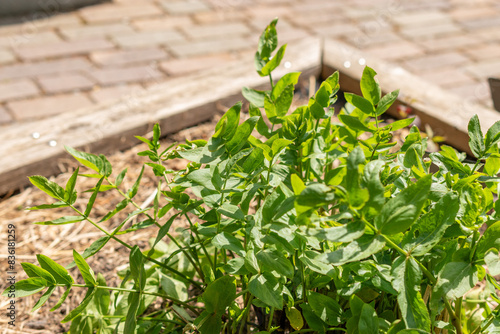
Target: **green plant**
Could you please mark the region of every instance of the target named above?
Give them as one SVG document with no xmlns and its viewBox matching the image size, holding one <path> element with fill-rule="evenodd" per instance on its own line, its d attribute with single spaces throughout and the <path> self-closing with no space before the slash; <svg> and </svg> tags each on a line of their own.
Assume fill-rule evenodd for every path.
<svg viewBox="0 0 500 334">
<path fill-rule="evenodd" d="M 373 70 L 366 66 L 361 81 L 362 96 L 346 93 L 345 98 L 353 106 L 342 110 L 334 122 L 332 106 L 339 89 L 338 72 L 326 79 L 307 105 L 289 112 L 299 73 L 288 73 L 275 82 L 271 74 L 282 59 L 286 46 L 277 49 L 276 19 L 263 32 L 254 61 L 259 74 L 270 78 L 270 89 L 263 92 L 244 87 L 243 94 L 250 102 L 248 119 L 240 123 L 241 102 L 229 109 L 217 124 L 210 140 L 196 140 L 160 149 L 160 128 L 156 124 L 152 140 L 139 137 L 150 149 L 141 153 L 158 178 L 158 191 L 152 205 L 144 209 L 134 202 L 143 172 L 130 190 L 120 189 L 126 170 L 114 176 L 107 158 L 67 148 L 68 152 L 93 172 L 82 176 L 98 178 L 84 213 L 76 208 L 75 184 L 80 173 L 77 168 L 64 188 L 40 176 L 30 177 L 31 182 L 58 202 L 30 209 L 72 208 L 78 215 L 41 223 L 47 225 L 68 224 L 85 220 L 105 234 L 82 253 L 74 252 L 74 262 L 64 267 L 45 256 L 37 255 L 40 266 L 22 263 L 29 278 L 15 284 L 18 298 L 46 290 L 33 309 L 40 308 L 57 287 L 67 290 L 53 310 L 61 306 L 71 289 L 88 289 L 84 301 L 64 318 L 63 322 L 72 321 L 70 333 L 271 333 L 276 331 L 326 333 L 496 333 L 500 331 L 498 284 L 494 276 L 500 274 L 500 232 L 498 191 L 500 163 L 500 122 L 495 123 L 483 137 L 477 115 L 469 123 L 470 147 L 478 162 L 466 163 L 464 155 L 447 146 L 426 157 L 426 140 L 414 126 L 399 149 L 391 142 L 392 132 L 410 125 L 414 119 L 405 119 L 383 126 L 379 118 L 396 101 L 398 91 L 382 95 Z M 108 287 L 102 275 L 95 275 L 85 260 L 98 252 L 112 239 L 130 249 L 130 268 L 120 272 L 122 283 L 119 287 Z M 124 200 L 104 217 L 94 217 L 92 209 L 96 197 L 108 191 L 119 191 Z M 144 228 L 157 229 L 148 250 L 124 242 L 119 236 Z M 114 230 L 106 231 L 100 224 L 127 208 L 131 212 Z M 190 160 L 186 168 L 176 172 L 165 167 L 165 161 L 179 158 Z M 190 223 L 179 235 L 172 235 L 172 227 L 181 216 Z M 78 266 L 85 284 L 77 284 L 66 269 Z M 151 310 L 148 306 L 158 298 L 163 301 L 161 310 Z M 123 227 L 134 217 L 138 222 L 127 229 Z M 470 292 L 479 281 L 485 284 Z M 484 235 L 479 229 L 486 224 Z"/>
</svg>

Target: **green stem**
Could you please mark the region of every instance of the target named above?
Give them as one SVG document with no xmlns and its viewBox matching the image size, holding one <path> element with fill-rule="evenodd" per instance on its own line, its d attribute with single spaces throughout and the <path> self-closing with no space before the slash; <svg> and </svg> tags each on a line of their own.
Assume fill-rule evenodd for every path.
<svg viewBox="0 0 500 334">
<path fill-rule="evenodd" d="M 246 305 L 244 310 L 242 314 L 240 327 L 238 333 L 241 334 L 242 334 L 244 329 L 246 326 L 247 319 L 251 305 L 252 305 L 252 301 L 254 297 L 253 295 L 249 295 L 249 296 L 247 299 Z"/>
<path fill-rule="evenodd" d="M 271 307 L 270 312 L 269 322 L 268 323 L 267 330 L 269 333 L 272 326 L 273 318 L 275 310 L 275 308 L 273 307 Z"/>
<path fill-rule="evenodd" d="M 499 309 L 500 305 L 500 304 L 496 306 L 494 310 L 491 311 L 491 312 L 485 320 L 486 321 L 487 321 L 485 325 L 483 326 L 479 325 L 471 334 L 476 334 L 483 333 L 492 323 L 495 319 L 496 317 L 494 314 L 497 309 Z"/>
<path fill-rule="evenodd" d="M 197 232 L 193 233 L 195 234 L 196 238 L 200 244 L 202 249 L 210 264 L 212 267 L 212 260 L 208 253 L 208 252 L 204 244 L 201 240 Z M 193 225 L 187 213 L 184 213 L 185 216 L 189 223 L 192 229 Z"/>
</svg>

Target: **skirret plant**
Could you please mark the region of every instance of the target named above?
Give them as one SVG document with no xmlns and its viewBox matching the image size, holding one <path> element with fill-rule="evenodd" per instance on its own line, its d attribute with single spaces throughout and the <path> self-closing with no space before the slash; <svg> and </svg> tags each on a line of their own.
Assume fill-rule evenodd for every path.
<svg viewBox="0 0 500 334">
<path fill-rule="evenodd" d="M 483 136 L 477 115 L 469 123 L 470 147 L 477 161 L 473 162 L 449 146 L 442 146 L 439 152 L 426 155 L 426 140 L 414 126 L 399 148 L 392 139 L 392 132 L 411 125 L 414 119 L 404 119 L 385 125 L 379 119 L 397 99 L 398 90 L 382 96 L 374 71 L 366 66 L 361 79 L 361 96 L 345 93 L 349 105 L 334 119 L 332 106 L 339 90 L 338 72 L 327 78 L 307 104 L 289 112 L 300 73 L 288 73 L 277 80 L 271 75 L 281 62 L 286 46 L 277 49 L 276 19 L 261 34 L 254 62 L 259 76 L 269 77 L 270 89 L 263 92 L 244 87 L 243 94 L 249 102 L 249 117 L 240 123 L 242 102 L 231 107 L 217 123 L 212 137 L 160 149 L 160 128 L 156 124 L 152 139 L 140 138 L 150 149 L 139 153 L 149 159 L 131 189 L 121 187 L 127 170 L 115 174 L 107 158 L 67 148 L 68 152 L 93 173 L 89 175 L 76 170 L 64 187 L 37 175 L 29 178 L 34 185 L 55 199 L 54 203 L 38 206 L 30 210 L 69 207 L 76 215 L 40 223 L 48 226 L 86 221 L 104 234 L 81 253 L 74 250 L 74 261 L 64 266 L 43 255 L 37 255 L 39 265 L 21 263 L 29 278 L 14 284 L 17 298 L 45 291 L 33 308 L 39 309 L 56 289 L 66 290 L 52 311 L 61 306 L 71 290 L 86 289 L 84 300 L 61 321 L 71 322 L 70 333 L 331 333 L 367 334 L 470 333 L 500 333 L 499 284 L 494 276 L 500 274 L 499 180 L 500 160 L 500 122 L 495 123 Z M 128 269 L 117 272 L 123 282 L 118 286 L 108 286 L 100 273 L 96 275 L 86 262 L 112 240 L 130 249 Z M 157 193 L 152 205 L 142 209 L 133 199 L 138 193 L 144 168 L 151 168 L 158 178 Z M 94 177 L 97 181 L 84 211 L 77 210 L 75 185 L 78 177 Z M 117 190 L 124 199 L 105 216 L 97 216 L 92 209 L 96 199 Z M 121 236 L 146 228 L 152 232 L 147 250 L 123 241 Z M 120 211 L 129 213 L 117 227 L 107 231 L 102 224 Z M 180 158 L 190 161 L 185 169 L 173 172 L 165 163 Z M 67 270 L 77 265 L 83 282 L 78 284 Z M 179 234 L 172 233 L 177 220 L 188 221 Z M 161 302 L 161 308 L 148 307 L 154 302 Z M 126 223 L 133 219 L 138 222 L 130 226 Z"/>
</svg>

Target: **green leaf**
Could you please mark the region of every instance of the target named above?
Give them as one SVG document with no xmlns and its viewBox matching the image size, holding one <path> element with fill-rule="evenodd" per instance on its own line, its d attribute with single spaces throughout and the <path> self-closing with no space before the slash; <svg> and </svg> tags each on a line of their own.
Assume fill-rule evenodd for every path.
<svg viewBox="0 0 500 334">
<path fill-rule="evenodd" d="M 160 273 L 161 277 L 160 278 L 161 286 L 166 295 L 167 295 L 181 301 L 185 301 L 189 298 L 187 288 L 185 283 L 168 276 Z"/>
<path fill-rule="evenodd" d="M 33 224 L 42 225 L 61 225 L 70 224 L 78 222 L 85 220 L 85 217 L 81 216 L 65 216 L 52 221 L 48 221 L 36 222 Z"/>
<path fill-rule="evenodd" d="M 94 296 L 97 290 L 95 287 L 92 287 L 88 289 L 86 294 L 84 298 L 77 307 L 70 312 L 66 317 L 61 320 L 61 323 L 66 323 L 72 320 L 80 314 L 87 306 L 90 302 Z"/>
<path fill-rule="evenodd" d="M 330 94 L 332 93 L 332 89 L 330 85 L 326 82 L 322 82 L 318 90 L 315 94 L 315 100 L 321 107 L 326 108 L 330 106 Z"/>
<path fill-rule="evenodd" d="M 301 312 L 296 308 L 294 307 L 289 308 L 291 309 L 285 308 L 285 310 L 286 316 L 290 323 L 290 326 L 297 331 L 303 328 L 304 324 L 304 320 L 303 320 Z"/>
<path fill-rule="evenodd" d="M 291 182 L 293 190 L 295 195 L 299 195 L 305 188 L 305 185 L 301 178 L 296 174 L 292 174 L 291 177 Z"/>
<path fill-rule="evenodd" d="M 375 309 L 369 304 L 365 303 L 362 307 L 358 325 L 359 333 L 368 334 L 379 334 L 379 320 L 376 313 Z"/>
<path fill-rule="evenodd" d="M 59 201 L 52 204 L 45 204 L 27 208 L 27 210 L 34 211 L 34 210 L 49 209 L 57 208 L 68 207 L 69 205 L 61 201 Z"/>
<path fill-rule="evenodd" d="M 438 293 L 438 295 L 444 295 L 449 299 L 454 300 L 462 296 L 474 287 L 478 280 L 478 272 L 476 266 L 470 263 L 464 262 L 447 262 L 439 274 L 437 283 L 434 288 L 434 291 Z"/>
<path fill-rule="evenodd" d="M 342 309 L 336 300 L 325 295 L 312 291 L 308 291 L 307 294 L 308 301 L 315 314 L 323 321 L 332 326 L 338 326 L 341 322 Z"/>
<path fill-rule="evenodd" d="M 238 152 L 247 142 L 247 141 L 259 119 L 259 117 L 255 116 L 244 121 L 238 128 L 235 135 L 226 143 L 226 150 L 232 155 Z"/>
<path fill-rule="evenodd" d="M 387 125 L 382 128 L 383 130 L 396 131 L 406 127 L 410 125 L 415 121 L 415 117 L 411 117 L 413 118 L 407 118 L 399 120 L 396 121 Z"/>
<path fill-rule="evenodd" d="M 128 168 L 126 168 L 120 172 L 116 178 L 115 183 L 116 187 L 119 187 L 123 181 L 127 172 Z"/>
<path fill-rule="evenodd" d="M 477 246 L 476 255 L 478 258 L 482 258 L 486 252 L 491 248 L 495 248 L 500 251 L 500 220 L 488 227 L 479 241 Z"/>
<path fill-rule="evenodd" d="M 144 258 L 142 253 L 137 245 L 132 248 L 129 255 L 130 269 L 131 278 L 132 277 L 137 285 L 141 290 L 144 289 L 146 281 L 146 273 L 144 267 Z"/>
<path fill-rule="evenodd" d="M 253 117 L 258 116 L 259 118 L 257 122 L 256 127 L 257 131 L 263 136 L 267 138 L 271 138 L 271 133 L 269 128 L 265 121 L 263 120 L 262 115 L 260 109 L 251 103 L 250 102 L 249 109 L 249 113 L 251 117 Z M 264 103 L 266 102 L 262 101 L 263 104 L 261 108 L 264 108 Z"/>
<path fill-rule="evenodd" d="M 363 179 L 369 194 L 369 198 L 365 205 L 363 210 L 367 211 L 369 215 L 375 215 L 379 213 L 381 209 L 385 202 L 385 198 L 384 195 L 385 189 L 380 179 L 380 172 L 383 166 L 384 166 L 384 162 L 379 160 L 374 160 L 365 165 Z"/>
<path fill-rule="evenodd" d="M 61 201 L 64 201 L 65 193 L 64 189 L 61 187 L 56 183 L 48 180 L 44 177 L 42 176 L 37 175 L 29 177 L 30 182 L 35 186 L 50 196 Z"/>
<path fill-rule="evenodd" d="M 109 290 L 105 289 L 97 289 L 97 291 L 94 298 L 95 305 L 100 315 L 107 315 L 109 310 L 110 302 L 110 297 L 111 295 Z M 103 287 L 107 286 L 104 276 L 100 273 L 97 276 L 97 282 L 98 286 L 103 286 Z"/>
<path fill-rule="evenodd" d="M 148 252 L 148 256 L 150 256 L 154 253 L 154 249 L 157 244 L 166 236 L 169 231 L 171 226 L 174 221 L 180 214 L 181 213 L 176 213 L 178 214 L 173 215 L 165 224 L 161 226 L 158 232 L 155 240 L 150 251 Z"/>
<path fill-rule="evenodd" d="M 312 229 L 308 230 L 308 234 L 316 238 L 321 241 L 327 240 L 334 242 L 343 242 L 345 243 L 350 242 L 359 238 L 364 235 L 365 229 L 365 222 L 361 221 L 349 222 L 346 224 L 338 226 L 331 227 L 319 229 Z"/>
<path fill-rule="evenodd" d="M 276 48 L 278 44 L 277 32 L 276 31 L 276 25 L 278 20 L 277 18 L 273 20 L 266 28 L 261 35 L 259 39 L 258 46 L 257 55 L 259 55 L 262 60 L 267 61 L 271 55 L 271 54 Z M 258 72 L 261 68 L 257 67 Z"/>
<path fill-rule="evenodd" d="M 236 281 L 234 277 L 230 276 L 223 276 L 208 285 L 203 294 L 203 299 L 205 302 L 205 306 L 207 311 L 216 313 L 220 316 L 224 313 L 225 309 L 234 301 L 236 294 Z"/>
<path fill-rule="evenodd" d="M 292 103 L 293 98 L 294 94 L 294 89 L 293 85 L 288 85 L 290 86 L 285 87 L 282 93 L 276 98 L 275 103 L 275 108 L 276 108 L 275 112 L 277 116 L 277 117 L 282 118 L 287 114 Z"/>
<path fill-rule="evenodd" d="M 375 219 L 375 225 L 383 234 L 390 235 L 406 231 L 415 221 L 418 217 L 427 199 L 432 182 L 432 175 L 427 175 L 419 180 L 418 182 L 405 188 L 393 198 L 384 204 L 380 213 Z"/>
<path fill-rule="evenodd" d="M 489 274 L 493 276 L 499 275 L 500 273 L 500 260 L 498 250 L 494 249 L 491 249 L 486 252 L 484 256 L 484 260 L 488 268 Z"/>
<path fill-rule="evenodd" d="M 128 304 L 130 305 L 127 312 L 123 333 L 126 334 L 137 334 L 137 314 L 140 304 L 141 293 L 129 293 L 128 298 Z"/>
<path fill-rule="evenodd" d="M 400 256 L 394 262 L 392 269 L 392 275 L 394 278 L 392 284 L 395 290 L 398 291 L 398 295 L 397 299 L 400 310 L 407 328 L 416 328 L 428 331 L 430 331 L 430 317 L 419 290 L 422 279 L 422 273 L 417 263 L 413 258 Z"/>
<path fill-rule="evenodd" d="M 217 124 L 215 130 L 216 133 L 225 121 L 225 130 L 221 133 L 219 137 L 226 141 L 230 140 L 235 134 L 237 130 L 239 123 L 240 117 L 240 113 L 242 105 L 241 100 L 231 107 L 222 117 Z"/>
<path fill-rule="evenodd" d="M 244 256 L 245 252 L 240 240 L 239 240 L 234 236 L 233 235 L 226 232 L 223 232 L 218 234 L 212 239 L 212 243 L 215 247 L 230 250 L 234 252 L 240 256 Z"/>
<path fill-rule="evenodd" d="M 43 295 L 39 299 L 31 310 L 31 312 L 33 312 L 35 311 L 45 304 L 45 303 L 56 289 L 56 286 L 50 286 Z M 16 296 L 17 298 L 17 295 Z"/>
<path fill-rule="evenodd" d="M 42 290 L 48 286 L 46 280 L 40 277 L 34 277 L 19 281 L 15 283 L 15 298 L 21 298 L 32 295 Z M 9 287 L 1 294 L 6 297 L 11 293 Z"/>
<path fill-rule="evenodd" d="M 479 118 L 476 113 L 470 120 L 468 124 L 469 144 L 469 148 L 470 146 L 472 152 L 476 158 L 480 158 L 484 155 L 485 151 L 485 145 L 483 137 L 483 134 L 481 130 Z"/>
<path fill-rule="evenodd" d="M 256 256 L 260 267 L 262 271 L 270 272 L 275 271 L 280 275 L 290 278 L 293 278 L 294 272 L 294 267 L 284 254 L 277 250 L 266 249 L 257 253 Z"/>
<path fill-rule="evenodd" d="M 103 236 L 94 241 L 88 248 L 86 248 L 82 254 L 82 258 L 86 259 L 95 254 L 106 245 L 106 244 L 110 239 L 112 237 L 107 236 Z M 66 266 L 66 269 L 70 269 L 76 266 L 76 264 L 73 260 L 71 263 Z"/>
<path fill-rule="evenodd" d="M 44 255 L 38 254 L 36 256 L 39 263 L 41 267 L 47 271 L 53 276 L 57 283 L 66 285 L 70 285 L 75 282 L 67 270 L 63 267 L 51 259 Z"/>
<path fill-rule="evenodd" d="M 141 170 L 137 179 L 132 187 L 127 191 L 127 195 L 128 199 L 132 199 L 137 193 L 143 174 L 144 170 L 144 165 L 141 169 Z"/>
<path fill-rule="evenodd" d="M 329 203 L 334 200 L 334 194 L 333 190 L 329 187 L 323 184 L 318 183 L 314 183 L 307 186 L 297 197 L 296 201 L 298 205 L 309 207 L 316 207 L 324 205 Z"/>
<path fill-rule="evenodd" d="M 237 220 L 243 220 L 245 216 L 239 207 L 235 205 L 226 202 L 216 210 L 219 212 L 223 215 Z"/>
<path fill-rule="evenodd" d="M 272 149 L 272 156 L 275 157 L 279 153 L 285 148 L 289 146 L 292 142 L 292 141 L 286 139 L 280 138 L 277 139 L 273 141 L 271 149 Z"/>
<path fill-rule="evenodd" d="M 493 145 L 497 144 L 500 140 L 500 121 L 497 121 L 488 129 L 485 138 L 485 151 L 488 151 Z"/>
<path fill-rule="evenodd" d="M 262 76 L 266 76 L 268 75 L 275 69 L 279 66 L 283 58 L 287 45 L 285 44 L 280 47 L 276 53 L 265 65 L 258 73 Z"/>
<path fill-rule="evenodd" d="M 379 116 L 386 112 L 389 108 L 396 100 L 398 97 L 399 93 L 399 89 L 387 94 L 381 98 L 377 106 L 376 111 L 376 115 Z"/>
<path fill-rule="evenodd" d="M 329 264 L 325 263 L 321 261 L 321 253 L 313 251 L 309 251 L 305 250 L 299 257 L 300 261 L 305 265 L 311 270 L 315 272 L 319 273 L 323 275 L 328 275 L 333 271 L 333 266 Z"/>
<path fill-rule="evenodd" d="M 406 251 L 414 256 L 422 256 L 426 254 L 435 246 L 439 243 L 447 228 L 453 224 L 459 209 L 459 205 L 458 196 L 451 192 L 447 192 L 436 204 L 434 208 L 420 218 L 417 223 L 413 225 L 411 229 L 402 241 L 402 248 Z"/>
<path fill-rule="evenodd" d="M 46 270 L 31 263 L 23 262 L 21 265 L 26 274 L 31 278 L 38 277 L 44 278 L 49 284 L 55 284 L 56 282 L 55 278 L 53 277 L 51 273 Z"/>
<path fill-rule="evenodd" d="M 271 96 L 272 100 L 277 100 L 277 99 L 287 87 L 292 86 L 292 89 L 298 82 L 298 80 L 301 73 L 299 72 L 293 72 L 283 75 L 273 87 Z"/>
<path fill-rule="evenodd" d="M 206 310 L 200 314 L 199 318 L 196 318 L 194 324 L 198 327 L 198 331 L 202 334 L 211 334 L 220 333 L 222 328 L 222 320 L 220 314 L 213 313 Z"/>
<path fill-rule="evenodd" d="M 74 192 L 75 187 L 78 174 L 79 170 L 79 166 L 77 168 L 69 179 L 66 185 L 65 192 L 64 201 L 73 203 L 76 199 L 76 192 Z"/>
<path fill-rule="evenodd" d="M 367 189 L 361 188 L 359 180 L 360 179 L 359 172 L 360 165 L 365 162 L 365 157 L 362 149 L 358 146 L 351 152 L 347 158 L 347 170 L 345 178 L 346 182 L 346 186 L 345 186 L 348 196 L 348 200 L 351 207 L 355 209 L 360 209 L 368 201 L 369 197 L 369 193 Z"/>
<path fill-rule="evenodd" d="M 337 117 L 338 117 L 340 121 L 348 127 L 353 130 L 365 132 L 369 132 L 373 133 L 375 131 L 374 130 L 365 125 L 358 117 L 350 115 L 339 114 Z"/>
<path fill-rule="evenodd" d="M 300 304 L 300 308 L 301 306 L 303 316 L 306 321 L 308 326 L 312 329 L 321 333 L 325 333 L 327 329 L 327 326 L 324 321 L 322 321 L 320 317 L 314 312 L 311 306 L 307 303 L 304 303 Z"/>
<path fill-rule="evenodd" d="M 71 289 L 70 285 L 65 291 L 56 304 L 49 310 L 52 312 L 58 309 L 64 302 L 67 298 L 71 290 Z"/>
<path fill-rule="evenodd" d="M 370 67 L 366 66 L 364 70 L 361 78 L 360 85 L 363 97 L 372 103 L 372 105 L 376 105 L 379 103 L 381 96 L 381 92 L 379 84 L 375 80 L 374 78 L 377 73 L 372 69 Z"/>
<path fill-rule="evenodd" d="M 71 154 L 74 158 L 85 166 L 97 172 L 101 175 L 107 175 L 100 172 L 103 168 L 103 160 L 98 156 L 93 154 L 80 151 L 79 151 L 68 146 L 65 146 L 66 151 Z"/>
<path fill-rule="evenodd" d="M 89 266 L 85 260 L 79 253 L 74 250 L 73 249 L 73 254 L 74 260 L 85 282 L 87 286 L 93 286 L 97 285 L 97 282 L 93 271 Z"/>
<path fill-rule="evenodd" d="M 375 109 L 372 103 L 368 100 L 360 96 L 356 95 L 352 93 L 344 93 L 344 96 L 347 101 L 354 106 L 360 110 L 364 113 L 369 115 L 373 115 L 375 113 Z"/>
<path fill-rule="evenodd" d="M 326 262 L 336 265 L 341 265 L 346 263 L 358 261 L 366 258 L 382 250 L 385 245 L 385 241 L 383 237 L 379 235 L 375 236 L 366 235 L 352 242 L 345 247 L 339 249 L 335 251 L 329 253 L 325 253 L 324 255 Z"/>
<path fill-rule="evenodd" d="M 97 196 L 100 190 L 101 185 L 104 180 L 104 177 L 102 177 L 98 182 L 96 185 L 87 205 L 86 208 L 84 215 L 86 217 L 88 217 L 90 214 L 94 204 Z"/>
<path fill-rule="evenodd" d="M 278 280 L 275 276 L 268 272 L 263 273 L 258 275 L 252 276 L 249 282 L 248 287 L 249 291 L 257 298 L 266 304 L 277 309 L 282 309 L 283 305 L 283 296 L 282 287 Z"/>
<path fill-rule="evenodd" d="M 242 93 L 243 97 L 247 99 L 248 101 L 254 105 L 259 108 L 263 108 L 264 106 L 264 100 L 266 93 L 265 91 L 261 91 L 246 87 L 242 87 Z"/>
</svg>

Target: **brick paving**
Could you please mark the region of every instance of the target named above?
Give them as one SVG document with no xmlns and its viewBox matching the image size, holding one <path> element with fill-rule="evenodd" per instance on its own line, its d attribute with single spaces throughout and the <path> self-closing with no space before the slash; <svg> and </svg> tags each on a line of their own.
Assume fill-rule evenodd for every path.
<svg viewBox="0 0 500 334">
<path fill-rule="evenodd" d="M 223 64 L 253 52 L 260 32 L 272 18 L 279 16 L 278 30 L 281 42 L 288 42 L 314 35 L 339 39 L 367 53 L 394 63 L 454 93 L 459 94 L 468 102 L 478 102 L 491 107 L 486 81 L 489 76 L 500 76 L 500 5 L 494 0 L 416 0 L 412 1 L 392 0 L 351 0 L 348 5 L 334 0 L 140 0 L 114 0 L 113 2 L 87 7 L 68 13 L 37 13 L 17 19 L 0 19 L 0 125 L 29 121 L 135 94 L 150 86 L 178 76 Z"/>
</svg>

